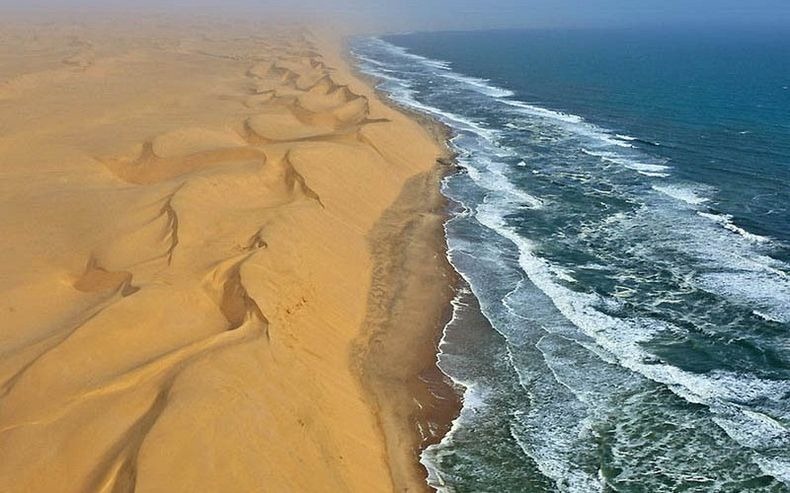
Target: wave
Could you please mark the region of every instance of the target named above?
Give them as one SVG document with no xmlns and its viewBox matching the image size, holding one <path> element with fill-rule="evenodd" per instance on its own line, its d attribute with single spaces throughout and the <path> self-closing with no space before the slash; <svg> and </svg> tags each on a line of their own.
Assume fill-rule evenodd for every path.
<svg viewBox="0 0 790 493">
<path fill-rule="evenodd" d="M 437 60 L 414 54 L 404 48 L 385 41 L 380 38 L 375 38 L 370 38 L 388 49 L 388 50 L 401 56 L 407 58 L 417 61 L 427 66 L 444 70 L 450 70 L 450 63 L 445 61 Z"/>
<path fill-rule="evenodd" d="M 476 181 L 488 190 L 506 194 L 512 202 L 535 208 L 543 207 L 543 201 L 518 188 L 505 174 L 505 166 L 500 162 L 488 159 L 474 163 L 462 156 L 458 156 L 458 161 Z M 497 132 L 462 116 L 417 102 L 409 91 L 396 91 L 390 94 L 398 102 L 423 111 L 436 117 L 441 121 L 452 126 L 457 129 L 466 131 L 478 136 L 484 141 L 493 142 L 498 139 Z"/>
<path fill-rule="evenodd" d="M 751 233 L 740 227 L 739 227 L 732 222 L 733 216 L 726 214 L 720 214 L 698 211 L 697 214 L 702 217 L 709 219 L 726 229 L 741 236 L 742 237 L 751 242 L 758 243 L 766 243 L 770 241 L 769 238 L 759 235 Z"/>
<path fill-rule="evenodd" d="M 559 484 L 563 485 L 561 491 L 584 492 L 605 492 L 604 483 L 601 477 L 593 478 L 586 474 L 573 464 L 558 456 L 567 451 L 570 445 L 560 446 L 558 450 L 548 450 L 536 451 L 525 441 L 523 436 L 515 431 L 511 425 L 510 435 L 518 445 L 524 455 L 532 459 L 537 465 L 542 474 L 553 479 Z"/>
<path fill-rule="evenodd" d="M 668 166 L 659 164 L 632 162 L 624 164 L 625 167 L 645 176 L 654 177 L 665 178 L 671 175 L 665 171 L 672 169 Z"/>
<path fill-rule="evenodd" d="M 461 75 L 453 72 L 451 72 L 444 74 L 440 74 L 442 77 L 467 84 L 470 86 L 476 91 L 495 98 L 501 98 L 510 97 L 516 95 L 513 91 L 495 86 L 490 84 L 490 80 Z"/>
<path fill-rule="evenodd" d="M 707 406 L 716 415 L 718 424 L 737 442 L 748 447 L 767 446 L 778 437 L 790 447 L 790 430 L 775 419 L 768 421 L 741 407 L 738 403 L 746 401 L 774 403 L 779 409 L 782 397 L 790 392 L 790 382 L 766 380 L 749 375 L 720 371 L 715 371 L 705 374 L 695 374 L 665 363 L 655 361 L 655 357 L 643 349 L 641 345 L 664 333 L 678 330 L 667 323 L 648 319 L 618 319 L 597 310 L 595 306 L 605 304 L 603 299 L 596 295 L 575 292 L 555 282 L 550 264 L 533 253 L 534 245 L 507 226 L 502 216 L 502 210 L 495 205 L 488 204 L 478 209 L 476 216 L 481 223 L 511 241 L 519 250 L 519 264 L 535 286 L 548 296 L 562 315 L 614 357 L 619 364 L 651 380 L 665 385 L 674 393 L 688 402 Z M 745 440 L 745 435 L 753 438 Z"/>
<path fill-rule="evenodd" d="M 388 67 L 385 63 L 363 55 L 357 51 L 352 49 L 350 54 L 357 60 L 378 67 L 378 69 L 387 72 L 393 72 L 385 67 Z"/>
<path fill-rule="evenodd" d="M 589 156 L 602 158 L 610 156 L 611 154 L 607 152 L 601 152 L 591 151 L 587 149 L 581 147 L 580 152 L 582 153 Z"/>
<path fill-rule="evenodd" d="M 414 54 L 403 48 L 384 41 L 379 38 L 375 38 L 389 50 L 400 55 L 414 60 L 426 66 L 430 67 L 439 71 L 439 76 L 459 82 L 467 84 L 472 89 L 483 94 L 496 98 L 510 97 L 516 95 L 513 91 L 492 85 L 490 80 L 460 74 L 453 71 L 450 63 Z"/>
<path fill-rule="evenodd" d="M 782 319 L 781 321 L 777 316 L 777 318 L 773 317 L 770 315 L 762 312 L 758 310 L 753 310 L 752 313 L 762 319 L 771 322 L 782 323 Z"/>
<path fill-rule="evenodd" d="M 481 124 L 470 119 L 448 111 L 444 111 L 436 107 L 423 104 L 415 99 L 415 92 L 413 88 L 405 83 L 396 87 L 387 88 L 392 101 L 433 116 L 441 121 L 458 129 L 472 131 L 489 139 L 494 140 L 497 138 L 496 131 L 486 128 Z M 375 75 L 375 72 L 370 72 Z"/>
<path fill-rule="evenodd" d="M 527 114 L 555 120 L 567 123 L 578 124 L 585 123 L 584 119 L 579 116 L 566 113 L 559 111 L 552 110 L 529 104 L 524 102 L 513 100 L 503 100 L 504 103 L 510 106 L 521 109 Z"/>
<path fill-rule="evenodd" d="M 640 174 L 644 176 L 660 178 L 665 178 L 671 176 L 671 175 L 667 173 L 655 172 L 646 171 L 633 168 L 631 169 L 634 169 Z"/>
<path fill-rule="evenodd" d="M 531 195 L 514 185 L 505 173 L 505 166 L 500 162 L 488 159 L 482 162 L 472 163 L 461 155 L 458 160 L 474 178 L 482 186 L 489 190 L 505 194 L 512 202 L 533 208 L 539 208 L 543 206 L 543 201 Z M 400 86 L 390 87 L 390 96 L 394 101 L 419 110 L 434 116 L 443 122 L 459 130 L 466 131 L 478 136 L 484 142 L 496 142 L 499 138 L 498 132 L 470 119 L 449 111 L 444 111 L 433 106 L 423 104 L 416 100 L 414 91 L 410 86 Z M 382 41 L 387 45 L 387 49 L 401 54 L 406 53 L 403 49 Z M 460 76 L 454 78 L 458 81 L 469 84 L 478 83 L 465 77 Z M 510 153 L 502 153 L 500 157 L 507 157 Z M 413 54 L 412 58 L 419 59 L 423 58 Z"/>
<path fill-rule="evenodd" d="M 691 205 L 699 205 L 709 201 L 711 199 L 700 195 L 702 192 L 701 188 L 690 185 L 682 185 L 677 184 L 673 185 L 656 185 L 652 186 L 652 189 L 676 200 Z"/>
<path fill-rule="evenodd" d="M 659 147 L 660 145 L 659 143 L 653 142 L 639 138 L 621 134 L 615 134 L 615 138 L 628 142 L 635 142 L 654 147 Z"/>
<path fill-rule="evenodd" d="M 758 458 L 756 461 L 761 470 L 767 474 L 781 481 L 786 485 L 790 485 L 790 461 L 778 459 Z"/>
<path fill-rule="evenodd" d="M 761 318 L 781 323 L 790 323 L 790 282 L 784 272 L 774 270 L 751 259 L 738 259 L 741 265 L 735 265 L 735 270 L 727 272 L 711 272 L 700 274 L 697 279 L 701 288 L 711 292 L 717 293 L 737 303 L 751 305 L 760 314 Z"/>
<path fill-rule="evenodd" d="M 618 139 L 608 130 L 586 121 L 583 117 L 576 115 L 549 109 L 513 99 L 498 99 L 499 102 L 517 110 L 520 114 L 553 123 L 566 129 L 575 135 L 589 138 L 592 145 L 604 147 L 615 147 L 625 149 L 633 149 L 633 145 Z"/>
<path fill-rule="evenodd" d="M 669 177 L 671 173 L 667 173 L 673 168 L 665 164 L 647 163 L 637 161 L 631 158 L 620 156 L 614 153 L 603 151 L 598 152 L 589 150 L 582 148 L 581 152 L 587 155 L 600 158 L 602 161 L 623 166 L 645 176 L 664 178 Z"/>
</svg>

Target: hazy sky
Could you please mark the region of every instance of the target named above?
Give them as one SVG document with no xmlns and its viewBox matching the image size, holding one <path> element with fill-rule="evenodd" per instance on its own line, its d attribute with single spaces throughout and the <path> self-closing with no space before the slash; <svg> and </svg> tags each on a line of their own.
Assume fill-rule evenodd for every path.
<svg viewBox="0 0 790 493">
<path fill-rule="evenodd" d="M 417 26 L 459 26 L 480 27 L 533 26 L 537 27 L 574 26 L 638 25 L 648 23 L 700 23 L 704 22 L 727 23 L 775 23 L 781 18 L 790 28 L 790 0 L 403 0 L 399 1 L 373 0 L 348 0 L 347 4 L 378 18 L 402 19 L 405 23 Z"/>
<path fill-rule="evenodd" d="M 750 26 L 771 25 L 783 25 L 790 29 L 790 0 L 398 0 L 126 0 L 0 0 L 0 6 L 36 5 L 43 8 L 74 9 L 96 9 L 114 7 L 137 9 L 151 8 L 184 11 L 215 10 L 225 12 L 236 10 L 266 15 L 275 11 L 283 11 L 320 19 L 335 17 L 354 23 L 368 23 L 375 19 L 376 29 L 398 30 L 512 27 L 585 27 L 695 24 L 708 23 L 718 25 L 733 24 Z"/>
</svg>

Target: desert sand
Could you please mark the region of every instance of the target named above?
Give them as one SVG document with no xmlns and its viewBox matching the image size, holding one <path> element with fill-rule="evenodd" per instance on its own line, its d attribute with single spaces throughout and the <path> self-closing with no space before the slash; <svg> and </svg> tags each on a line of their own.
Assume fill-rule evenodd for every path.
<svg viewBox="0 0 790 493">
<path fill-rule="evenodd" d="M 270 492 L 419 491 L 426 489 L 416 451 L 439 435 L 453 401 L 434 366 L 435 341 L 447 314 L 453 279 L 446 262 L 442 232 L 444 204 L 438 191 L 446 150 L 424 125 L 383 103 L 370 85 L 351 71 L 336 32 L 247 22 L 122 18 L 111 20 L 0 21 L 0 313 L 0 492 Z"/>
</svg>

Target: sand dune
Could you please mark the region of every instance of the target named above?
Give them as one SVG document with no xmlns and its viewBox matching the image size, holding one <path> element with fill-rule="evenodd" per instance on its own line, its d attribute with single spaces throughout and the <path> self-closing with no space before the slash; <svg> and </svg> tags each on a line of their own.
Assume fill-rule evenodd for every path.
<svg viewBox="0 0 790 493">
<path fill-rule="evenodd" d="M 223 28 L 206 23 L 159 23 L 4 24 L 0 52 L 0 227 L 4 251 L 0 263 L 0 308 L 5 318 L 0 337 L 0 492 L 414 491 L 426 488 L 416 460 L 418 409 L 432 407 L 430 392 L 414 390 L 419 374 L 433 367 L 433 345 L 451 290 L 442 249 L 437 159 L 445 152 L 422 126 L 387 106 L 346 68 L 338 42 L 319 33 L 239 22 Z M 382 331 L 399 331 L 395 315 L 408 302 L 409 340 L 382 346 Z M 389 312 L 402 289 L 410 294 Z"/>
</svg>

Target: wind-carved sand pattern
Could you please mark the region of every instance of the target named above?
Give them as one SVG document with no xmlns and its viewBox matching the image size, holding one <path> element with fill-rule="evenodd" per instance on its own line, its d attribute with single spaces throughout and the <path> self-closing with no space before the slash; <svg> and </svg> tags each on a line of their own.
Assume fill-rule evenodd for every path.
<svg viewBox="0 0 790 493">
<path fill-rule="evenodd" d="M 10 35 L 0 58 L 0 123 L 6 123 L 0 151 L 4 157 L 0 193 L 8 199 L 0 224 L 8 241 L 0 286 L 0 308 L 8 328 L 0 333 L 0 491 L 112 492 L 163 491 L 376 491 L 410 484 L 424 487 L 414 460 L 407 472 L 391 473 L 380 420 L 351 365 L 352 347 L 364 331 L 372 271 L 368 235 L 408 179 L 431 170 L 439 150 L 422 128 L 376 100 L 372 91 L 350 75 L 333 46 L 300 29 L 189 27 L 168 25 L 141 39 L 137 28 L 110 24 L 94 28 L 41 26 Z"/>
</svg>

